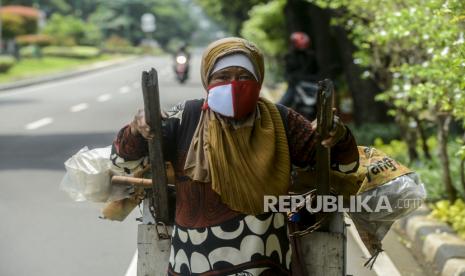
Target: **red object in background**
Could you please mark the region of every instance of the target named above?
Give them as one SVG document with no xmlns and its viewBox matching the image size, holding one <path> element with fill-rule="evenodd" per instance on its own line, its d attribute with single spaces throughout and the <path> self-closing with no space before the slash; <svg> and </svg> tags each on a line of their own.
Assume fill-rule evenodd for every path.
<svg viewBox="0 0 465 276">
<path fill-rule="evenodd" d="M 290 39 L 295 48 L 300 49 L 306 49 L 310 47 L 310 39 L 308 35 L 306 33 L 302 32 L 294 32 L 293 34 L 292 32 Z"/>
</svg>

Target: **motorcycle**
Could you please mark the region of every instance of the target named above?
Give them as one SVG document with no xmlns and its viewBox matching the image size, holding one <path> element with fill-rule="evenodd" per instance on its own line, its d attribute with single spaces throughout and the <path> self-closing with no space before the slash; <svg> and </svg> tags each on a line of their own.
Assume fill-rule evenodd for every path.
<svg viewBox="0 0 465 276">
<path fill-rule="evenodd" d="M 308 119 L 312 120 L 316 118 L 316 109 L 318 89 L 318 84 L 311 82 L 301 80 L 303 81 L 298 81 L 294 88 L 295 90 L 294 96 L 290 107 Z"/>
<path fill-rule="evenodd" d="M 176 56 L 175 63 L 175 72 L 177 80 L 181 83 L 183 83 L 187 80 L 188 76 L 188 71 L 189 67 L 188 60 L 187 56 L 183 54 L 180 54 Z"/>
</svg>

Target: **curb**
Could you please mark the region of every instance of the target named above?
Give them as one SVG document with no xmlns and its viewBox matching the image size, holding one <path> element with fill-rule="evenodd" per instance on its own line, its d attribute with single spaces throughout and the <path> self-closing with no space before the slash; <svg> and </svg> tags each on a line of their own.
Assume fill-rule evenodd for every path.
<svg viewBox="0 0 465 276">
<path fill-rule="evenodd" d="M 88 65 L 81 68 L 54 74 L 11 82 L 10 83 L 0 84 L 0 91 L 5 91 L 14 89 L 21 88 L 43 83 L 64 79 L 78 76 L 90 73 L 99 71 L 110 67 L 115 66 L 121 65 L 127 62 L 131 62 L 135 60 L 143 58 L 139 56 L 130 56 L 130 57 L 115 59 L 116 60 L 103 61 Z"/>
<path fill-rule="evenodd" d="M 451 227 L 444 223 L 429 217 L 430 210 L 424 205 L 411 214 L 397 222 L 394 227 L 396 231 L 406 235 L 411 242 L 416 255 L 423 260 L 436 271 L 438 275 L 445 276 L 465 276 L 465 241 L 459 238 Z"/>
<path fill-rule="evenodd" d="M 386 252 L 381 252 L 378 256 L 373 266 L 373 272 L 378 276 L 388 275 L 391 276 L 401 276 L 401 272 L 397 268 L 389 256 Z M 347 226 L 346 231 L 347 229 L 347 235 L 351 235 L 355 241 L 360 250 L 363 252 L 364 258 L 369 259 L 371 255 L 365 245 L 361 239 L 359 234 L 354 225 L 353 221 L 349 218 L 345 216 L 345 222 Z"/>
</svg>

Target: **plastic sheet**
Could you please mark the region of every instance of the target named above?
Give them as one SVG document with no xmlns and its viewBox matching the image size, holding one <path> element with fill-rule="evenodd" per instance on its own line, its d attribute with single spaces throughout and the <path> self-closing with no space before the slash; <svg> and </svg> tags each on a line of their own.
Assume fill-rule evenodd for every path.
<svg viewBox="0 0 465 276">
<path fill-rule="evenodd" d="M 421 205 L 426 198 L 426 192 L 423 184 L 416 173 L 410 173 L 396 178 L 382 185 L 359 194 L 362 201 L 366 199 L 367 205 L 374 212 L 364 212 L 360 214 L 368 221 L 394 221 L 408 214 L 421 206 Z M 378 211 L 374 211 L 378 208 Z"/>
<path fill-rule="evenodd" d="M 100 202 L 113 201 L 129 197 L 129 192 L 126 187 L 111 187 L 111 178 L 113 165 L 110 159 L 111 151 L 111 146 L 103 148 L 97 148 L 89 150 L 87 146 L 83 148 L 64 163 L 66 169 L 66 173 L 60 184 L 60 188 L 66 192 L 74 201 L 85 201 Z"/>
<path fill-rule="evenodd" d="M 381 242 L 395 221 L 407 215 L 416 209 L 419 208 L 426 198 L 426 192 L 423 184 L 416 173 L 410 173 L 398 177 L 382 185 L 359 194 L 362 200 L 367 200 L 366 204 L 373 212 L 366 211 L 349 213 L 361 237 L 371 254 L 375 256 L 381 251 Z M 376 208 L 383 196 L 386 204 L 382 206 L 390 206 L 390 210 L 382 208 L 375 212 Z"/>
</svg>

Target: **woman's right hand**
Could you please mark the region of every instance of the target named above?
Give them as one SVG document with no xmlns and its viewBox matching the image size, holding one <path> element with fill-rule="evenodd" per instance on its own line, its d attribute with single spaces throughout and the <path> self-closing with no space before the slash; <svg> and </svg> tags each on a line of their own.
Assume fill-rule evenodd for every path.
<svg viewBox="0 0 465 276">
<path fill-rule="evenodd" d="M 146 122 L 145 117 L 145 113 L 143 109 L 139 109 L 134 117 L 133 121 L 130 124 L 131 134 L 136 135 L 140 134 L 141 135 L 146 139 L 153 139 L 154 135 L 154 134 L 151 130 L 149 125 Z"/>
</svg>

